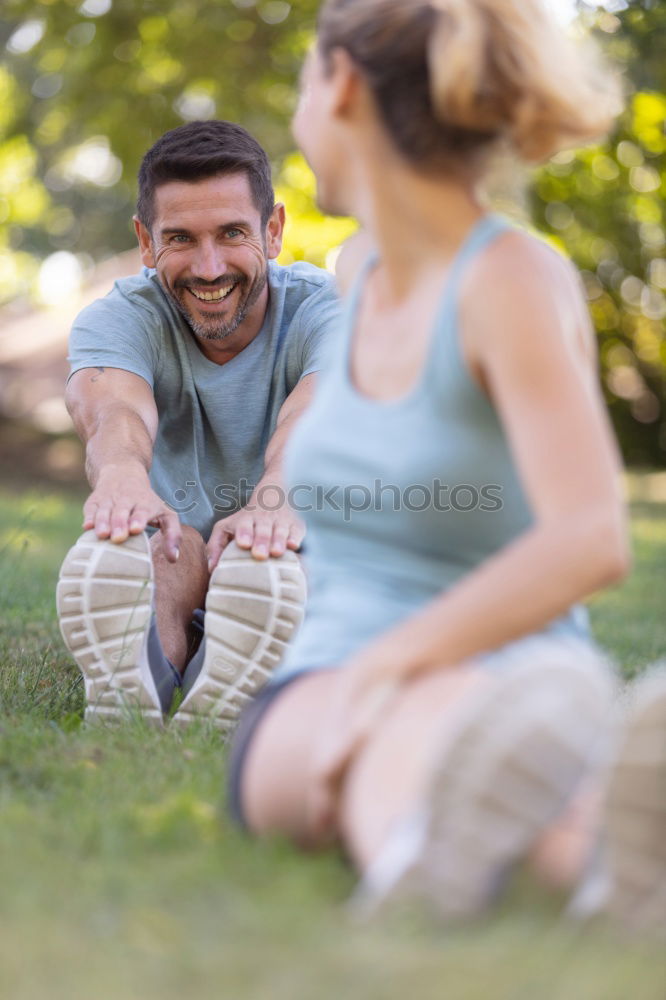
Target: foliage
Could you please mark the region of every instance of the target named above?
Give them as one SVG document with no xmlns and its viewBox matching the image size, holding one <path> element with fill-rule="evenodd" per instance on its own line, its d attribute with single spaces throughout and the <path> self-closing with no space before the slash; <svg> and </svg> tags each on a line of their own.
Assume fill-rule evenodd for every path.
<svg viewBox="0 0 666 1000">
<path fill-rule="evenodd" d="M 68 0 L 5 0 L 0 15 L 0 45 L 6 49 L 6 66 L 0 73 L 0 278 L 0 298 L 29 290 L 35 269 L 28 264 L 62 249 L 100 259 L 134 245 L 130 222 L 135 196 L 135 178 L 142 153 L 165 131 L 193 118 L 222 117 L 242 122 L 267 147 L 277 166 L 292 146 L 288 124 L 293 107 L 296 79 L 313 26 L 317 0 L 223 0 L 185 0 L 167 9 L 151 0 L 86 0 L 81 4 Z"/>
<path fill-rule="evenodd" d="M 276 170 L 278 196 L 287 203 L 289 219 L 283 261 L 302 258 L 324 265 L 331 249 L 352 230 L 348 221 L 324 219 L 313 206 L 313 179 L 300 157 L 293 154 L 288 124 L 294 103 L 297 74 L 311 36 L 319 0 L 184 0 L 167 8 L 151 0 L 4 0 L 0 17 L 0 46 L 5 46 L 5 66 L 0 68 L 0 299 L 37 294 L 40 262 L 59 251 L 76 254 L 82 266 L 134 245 L 131 224 L 137 167 L 144 150 L 165 130 L 192 118 L 220 116 L 243 122 L 270 151 Z M 666 455 L 666 342 L 664 334 L 666 276 L 664 204 L 666 165 L 666 67 L 658 45 L 666 33 L 666 8 L 661 0 L 616 0 L 617 13 L 587 9 L 586 19 L 616 62 L 626 67 L 631 95 L 617 130 L 605 145 L 558 157 L 535 175 L 530 204 L 535 222 L 570 254 L 583 273 L 600 344 L 605 392 L 626 458 L 634 464 L 662 464 Z"/>
<path fill-rule="evenodd" d="M 666 66 L 661 45 L 666 34 L 666 6 L 653 0 L 632 0 L 623 11 L 598 13 L 592 20 L 596 33 L 613 59 L 627 67 L 628 98 L 626 109 L 611 137 L 602 145 L 576 153 L 557 155 L 535 178 L 532 201 L 533 214 L 538 226 L 555 237 L 581 270 L 599 340 L 604 388 L 612 417 L 627 460 L 632 464 L 663 465 L 666 457 L 666 265 L 666 220 L 663 208 L 666 191 Z"/>
</svg>

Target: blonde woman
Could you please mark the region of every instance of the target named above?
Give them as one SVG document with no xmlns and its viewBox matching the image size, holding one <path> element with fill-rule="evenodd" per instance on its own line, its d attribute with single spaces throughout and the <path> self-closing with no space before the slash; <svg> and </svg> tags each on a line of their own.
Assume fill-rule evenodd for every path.
<svg viewBox="0 0 666 1000">
<path fill-rule="evenodd" d="M 596 809 L 595 776 L 607 751 L 614 680 L 589 635 L 581 598 L 624 577 L 629 564 L 625 512 L 618 490 L 618 458 L 596 381 L 594 339 L 577 275 L 571 265 L 542 242 L 487 211 L 478 193 L 494 151 L 507 145 L 529 163 L 604 133 L 618 105 L 616 86 L 579 57 L 537 0 L 327 0 L 321 11 L 317 43 L 305 67 L 293 133 L 315 172 L 322 209 L 356 216 L 376 250 L 361 267 L 348 297 L 345 324 L 315 402 L 294 433 L 287 460 L 287 476 L 308 524 L 309 609 L 303 629 L 278 673 L 242 720 L 231 759 L 231 796 L 236 816 L 254 833 L 279 831 L 310 847 L 340 840 L 361 875 L 366 899 L 416 893 L 447 917 L 474 914 L 489 904 L 513 861 L 529 854 L 556 882 L 576 881 L 589 847 Z M 638 891 L 633 881 L 614 905 L 627 907 Z M 664 878 L 656 858 L 647 876 Z"/>
</svg>

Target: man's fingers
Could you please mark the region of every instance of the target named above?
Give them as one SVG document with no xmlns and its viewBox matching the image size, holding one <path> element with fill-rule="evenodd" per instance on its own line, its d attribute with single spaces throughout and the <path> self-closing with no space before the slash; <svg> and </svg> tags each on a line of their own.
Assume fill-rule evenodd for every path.
<svg viewBox="0 0 666 1000">
<path fill-rule="evenodd" d="M 182 531 L 178 515 L 173 511 L 167 510 L 163 510 L 151 521 L 162 531 L 164 546 L 164 552 L 168 561 L 174 563 L 178 560 L 182 535 Z"/>
<path fill-rule="evenodd" d="M 103 539 L 109 538 L 110 532 L 111 503 L 100 503 L 95 513 L 93 527 L 98 538 Z"/>
<path fill-rule="evenodd" d="M 237 544 L 242 548 L 247 549 L 251 548 L 255 539 L 255 524 L 253 516 L 248 513 L 240 513 L 234 517 L 233 523 L 234 527 L 234 537 Z"/>
<path fill-rule="evenodd" d="M 98 504 L 96 500 L 91 497 L 90 496 L 83 506 L 83 530 L 89 530 L 93 528 L 95 524 L 95 519 L 98 508 Z"/>
<path fill-rule="evenodd" d="M 306 533 L 305 525 L 300 521 L 296 521 L 291 524 L 287 542 L 287 548 L 294 551 L 299 551 Z"/>
<path fill-rule="evenodd" d="M 270 555 L 274 557 L 279 557 L 283 555 L 286 549 L 290 533 L 290 525 L 286 524 L 275 523 L 273 527 L 272 538 L 270 546 Z"/>
<path fill-rule="evenodd" d="M 110 540 L 115 543 L 120 543 L 126 540 L 129 536 L 129 526 L 130 508 L 126 505 L 117 506 L 113 509 L 110 520 Z"/>
<path fill-rule="evenodd" d="M 224 528 L 218 523 L 214 528 L 207 546 L 208 570 L 210 574 L 215 568 L 224 550 L 232 539 L 234 537 L 232 531 Z"/>
<path fill-rule="evenodd" d="M 145 530 L 153 515 L 153 509 L 146 504 L 138 503 L 131 510 L 129 522 L 129 531 L 130 535 L 134 535 L 139 534 Z"/>
<path fill-rule="evenodd" d="M 253 557 L 260 560 L 268 558 L 270 554 L 270 550 L 273 536 L 273 523 L 271 519 L 267 518 L 263 518 L 255 521 L 254 536 L 251 548 Z"/>
</svg>

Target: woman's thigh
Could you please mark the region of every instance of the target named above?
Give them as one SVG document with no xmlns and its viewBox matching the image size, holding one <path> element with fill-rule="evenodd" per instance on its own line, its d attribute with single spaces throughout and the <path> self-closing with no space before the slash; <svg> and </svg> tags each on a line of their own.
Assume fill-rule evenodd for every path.
<svg viewBox="0 0 666 1000">
<path fill-rule="evenodd" d="M 244 757 L 240 779 L 240 803 L 245 823 L 253 833 L 281 832 L 304 845 L 313 846 L 306 803 L 312 756 L 339 678 L 339 668 L 310 673 L 291 684 L 273 703 L 259 722 Z M 430 759 L 433 732 L 441 727 L 459 697 L 488 677 L 484 670 L 460 668 L 438 671 L 405 685 L 371 735 L 366 746 L 351 766 L 343 799 L 342 820 L 345 828 L 345 804 L 363 817 L 361 826 L 378 824 L 383 831 L 386 819 L 404 810 L 421 790 L 424 772 Z M 357 767 L 361 773 L 361 781 L 355 780 Z M 372 774 L 370 790 L 365 778 Z"/>
<path fill-rule="evenodd" d="M 306 807 L 306 790 L 312 753 L 327 707 L 331 701 L 338 672 L 335 668 L 308 673 L 287 687 L 265 713 L 253 734 L 243 762 L 240 789 L 243 817 L 249 829 L 254 833 L 281 832 L 304 844 L 309 840 Z"/>
</svg>

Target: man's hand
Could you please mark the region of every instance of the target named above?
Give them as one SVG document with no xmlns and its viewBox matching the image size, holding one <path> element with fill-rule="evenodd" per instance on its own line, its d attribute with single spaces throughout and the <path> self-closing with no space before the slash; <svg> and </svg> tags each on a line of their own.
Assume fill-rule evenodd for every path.
<svg viewBox="0 0 666 1000">
<path fill-rule="evenodd" d="M 257 502 L 257 490 L 246 506 L 236 513 L 217 522 L 214 527 L 207 546 L 209 572 L 214 569 L 222 553 L 231 540 L 235 540 L 240 548 L 251 549 L 253 557 L 260 560 L 282 556 L 287 549 L 294 551 L 299 549 L 305 533 L 304 525 L 284 500 L 280 508 L 274 511 L 267 510 Z M 282 489 L 275 486 L 276 497 L 284 496 Z M 265 483 L 261 489 L 261 495 L 268 497 Z"/>
<path fill-rule="evenodd" d="M 153 444 L 158 428 L 158 413 L 152 390 L 143 378 L 121 369 L 91 368 L 78 370 L 71 378 L 66 389 L 66 403 L 80 437 L 86 446 L 86 471 L 93 491 L 84 506 L 84 530 L 94 530 L 99 538 L 121 543 L 131 535 L 139 534 L 149 525 L 158 527 L 163 532 L 165 553 L 170 562 L 177 561 L 182 533 L 179 518 L 151 488 L 148 472 L 151 465 Z"/>
<path fill-rule="evenodd" d="M 108 466 L 101 470 L 94 489 L 84 506 L 84 530 L 94 530 L 99 539 L 109 539 L 115 543 L 122 543 L 131 535 L 139 534 L 149 525 L 157 527 L 163 532 L 165 553 L 170 562 L 175 562 L 178 558 L 182 532 L 178 515 L 167 507 L 163 500 L 152 490 L 148 477 L 144 469 L 125 465 Z"/>
</svg>

